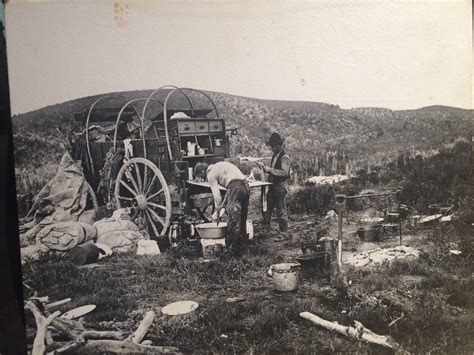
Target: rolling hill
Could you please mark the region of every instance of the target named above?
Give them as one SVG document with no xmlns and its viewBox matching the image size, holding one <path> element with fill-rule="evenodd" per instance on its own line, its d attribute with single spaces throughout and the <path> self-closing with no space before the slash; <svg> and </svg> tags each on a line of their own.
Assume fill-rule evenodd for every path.
<svg viewBox="0 0 474 355">
<path fill-rule="evenodd" d="M 232 154 L 238 156 L 268 156 L 269 152 L 264 143 L 272 132 L 278 131 L 286 140 L 286 148 L 296 166 L 312 161 L 312 170 L 308 175 L 320 172 L 323 160 L 332 166 L 325 169 L 332 173 L 345 168 L 347 162 L 352 162 L 351 170 L 366 161 L 379 162 L 406 152 L 435 149 L 460 137 L 471 138 L 472 110 L 441 106 L 433 106 L 412 110 L 402 110 L 398 111 L 382 108 L 365 108 L 343 109 L 336 105 L 314 102 L 267 100 L 250 98 L 215 92 L 207 92 L 216 103 L 221 117 L 225 119 L 228 126 L 239 127 L 238 135 L 232 137 Z M 63 152 L 55 133 L 57 128 L 66 133 L 71 127 L 71 118 L 74 113 L 86 110 L 100 95 L 73 100 L 12 117 L 17 174 L 24 175 L 47 170 L 47 175 L 52 173 Z M 127 100 L 146 97 L 150 94 L 151 90 L 118 93 Z M 178 97 L 169 103 L 171 107 L 183 107 L 184 101 Z M 198 102 L 197 106 L 207 106 L 206 102 L 193 94 L 193 102 Z M 157 97 L 163 100 L 168 91 L 162 91 Z M 138 107 L 141 111 L 142 101 Z M 154 110 L 159 110 L 157 104 Z"/>
</svg>

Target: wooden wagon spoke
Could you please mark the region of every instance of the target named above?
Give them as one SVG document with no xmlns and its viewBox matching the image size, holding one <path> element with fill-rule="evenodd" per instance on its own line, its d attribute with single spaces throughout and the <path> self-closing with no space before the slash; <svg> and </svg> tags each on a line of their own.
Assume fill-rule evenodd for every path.
<svg viewBox="0 0 474 355">
<path fill-rule="evenodd" d="M 165 225 L 165 221 L 152 209 L 148 207 L 147 206 L 147 211 L 149 211 L 152 215 L 154 219 L 155 220 L 159 222 L 164 226 Z"/>
<path fill-rule="evenodd" d="M 143 188 L 142 183 L 141 174 L 139 170 L 139 167 L 137 163 L 132 164 L 134 165 L 137 176 L 139 190 L 141 194 L 143 192 Z"/>
<path fill-rule="evenodd" d="M 121 168 L 117 176 L 115 186 L 115 196 L 117 208 L 121 208 L 122 205 L 130 205 L 134 206 L 135 215 L 141 215 L 146 222 L 147 228 L 150 234 L 154 233 L 158 236 L 167 231 L 172 216 L 171 199 L 167 182 L 159 168 L 152 162 L 144 158 L 136 157 L 127 161 Z M 128 196 L 130 192 L 131 196 Z"/>
<path fill-rule="evenodd" d="M 130 201 L 134 201 L 136 199 L 122 196 L 117 196 L 117 198 L 124 200 Z"/>
<path fill-rule="evenodd" d="M 134 191 L 129 185 L 122 180 L 120 180 L 120 184 L 124 186 L 127 189 L 134 195 L 138 195 L 138 192 Z"/>
<path fill-rule="evenodd" d="M 131 220 L 134 220 L 138 215 L 140 210 L 136 208 L 133 208 L 132 206 L 131 211 Z"/>
<path fill-rule="evenodd" d="M 136 190 L 138 195 L 140 191 L 140 190 L 130 171 L 126 170 L 125 169 L 125 174 L 127 177 L 132 183 L 132 184 Z"/>
<path fill-rule="evenodd" d="M 145 192 L 145 196 L 149 194 L 148 193 L 150 192 L 150 190 L 153 185 L 153 184 L 156 179 L 156 175 L 154 175 L 150 183 Z"/>
<path fill-rule="evenodd" d="M 145 210 L 147 216 L 149 221 L 149 225 L 150 223 L 155 234 L 155 236 L 159 236 L 160 234 L 157 229 L 153 219 L 150 214 L 148 210 Z"/>
<path fill-rule="evenodd" d="M 145 193 L 147 187 L 148 177 L 148 169 L 147 165 L 144 165 L 144 171 L 143 188 L 143 193 Z"/>
<path fill-rule="evenodd" d="M 166 211 L 166 206 L 161 205 L 151 202 L 147 202 L 147 205 L 155 207 L 160 209 L 164 211 Z"/>
<path fill-rule="evenodd" d="M 161 193 L 165 192 L 164 191 L 163 187 L 162 189 L 159 190 L 159 191 L 148 197 L 147 196 L 147 200 L 151 200 L 155 197 Z"/>
</svg>

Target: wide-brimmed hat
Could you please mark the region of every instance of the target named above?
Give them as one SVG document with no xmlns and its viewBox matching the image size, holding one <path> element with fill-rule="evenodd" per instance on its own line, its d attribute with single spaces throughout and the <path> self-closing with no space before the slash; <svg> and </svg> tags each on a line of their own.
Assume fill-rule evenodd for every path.
<svg viewBox="0 0 474 355">
<path fill-rule="evenodd" d="M 278 144 L 282 144 L 284 141 L 278 133 L 272 133 L 272 134 L 269 140 L 266 144 L 269 146 Z"/>
</svg>

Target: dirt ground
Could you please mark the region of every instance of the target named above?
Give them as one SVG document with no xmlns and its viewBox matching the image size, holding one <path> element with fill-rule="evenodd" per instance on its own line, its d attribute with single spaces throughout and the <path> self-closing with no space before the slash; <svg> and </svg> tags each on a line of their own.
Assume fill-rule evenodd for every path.
<svg viewBox="0 0 474 355">
<path fill-rule="evenodd" d="M 308 311 L 328 320 L 351 326 L 356 319 L 378 334 L 391 336 L 408 352 L 473 353 L 474 344 L 471 336 L 474 322 L 472 294 L 474 284 L 471 269 L 463 267 L 462 256 L 449 254 L 456 242 L 449 237 L 449 226 L 436 225 L 421 229 L 402 224 L 402 246 L 419 251 L 419 255 L 358 267 L 343 265 L 348 284 L 322 274 L 303 274 L 297 291 L 284 293 L 275 292 L 271 278 L 265 276 L 272 263 L 292 262 L 302 253 L 301 246 L 322 236 L 337 237 L 337 218 L 324 219 L 309 215 L 290 218 L 290 238 L 281 241 L 274 222 L 271 234 L 262 234 L 258 215 L 254 213 L 249 217 L 254 220 L 255 238 L 241 258 L 226 256 L 213 262 L 203 262 L 186 244 L 154 257 L 139 257 L 135 255 L 113 255 L 108 259 L 101 260 L 96 268 L 78 268 L 61 257 L 48 257 L 24 266 L 25 297 L 34 290 L 41 296 L 48 295 L 51 301 L 71 297 L 73 301 L 58 309 L 64 311 L 86 304 L 95 304 L 97 308 L 82 318 L 87 327 L 103 330 L 121 330 L 127 333 L 134 331 L 147 310 L 154 310 L 158 315 L 146 337 L 155 345 L 175 346 L 185 353 L 264 353 L 353 352 L 392 352 L 376 345 L 370 345 L 321 328 L 300 317 L 299 312 Z M 362 213 L 345 215 L 343 226 L 343 260 L 375 250 L 399 247 L 400 241 L 398 233 L 386 233 L 381 241 L 361 241 L 356 233 Z M 168 303 L 182 300 L 192 300 L 199 303 L 199 308 L 190 314 L 173 317 L 160 314 L 160 309 Z M 227 298 L 242 297 L 239 302 L 228 303 Z M 30 327 L 29 338 L 33 336 L 35 327 Z M 28 315 L 27 324 L 35 324 Z"/>
</svg>

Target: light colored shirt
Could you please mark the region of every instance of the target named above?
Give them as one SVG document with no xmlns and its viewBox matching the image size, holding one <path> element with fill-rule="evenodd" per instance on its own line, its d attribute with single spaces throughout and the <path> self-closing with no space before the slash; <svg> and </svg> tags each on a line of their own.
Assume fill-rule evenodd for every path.
<svg viewBox="0 0 474 355">
<path fill-rule="evenodd" d="M 245 180 L 245 175 L 241 172 L 239 168 L 233 164 L 229 162 L 219 162 L 215 164 L 209 165 L 207 172 L 207 179 L 211 189 L 214 199 L 216 210 L 222 204 L 222 199 L 220 191 L 219 186 L 227 187 L 228 183 L 232 180 L 238 179 L 241 180 Z"/>
</svg>

